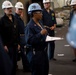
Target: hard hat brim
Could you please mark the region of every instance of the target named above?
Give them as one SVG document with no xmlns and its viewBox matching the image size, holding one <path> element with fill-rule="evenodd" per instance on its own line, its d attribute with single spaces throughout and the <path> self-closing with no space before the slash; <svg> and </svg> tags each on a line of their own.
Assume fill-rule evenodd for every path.
<svg viewBox="0 0 76 75">
<path fill-rule="evenodd" d="M 20 9 L 25 9 L 22 7 L 14 7 Z"/>
<path fill-rule="evenodd" d="M 42 11 L 42 9 L 40 10 L 28 11 L 28 13 L 30 16 L 33 12 L 38 11 Z"/>
<path fill-rule="evenodd" d="M 51 3 L 48 1 L 46 2 L 42 2 L 45 3 Z"/>
<path fill-rule="evenodd" d="M 7 8 L 5 9 L 9 8 L 13 8 L 13 6 L 7 6 L 9 7 L 5 7 L 1 8 L 4 9 Z"/>
</svg>

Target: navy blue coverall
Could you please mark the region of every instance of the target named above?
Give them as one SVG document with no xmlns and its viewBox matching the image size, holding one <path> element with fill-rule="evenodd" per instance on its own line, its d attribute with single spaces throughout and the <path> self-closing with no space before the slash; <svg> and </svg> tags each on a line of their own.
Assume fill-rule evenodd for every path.
<svg viewBox="0 0 76 75">
<path fill-rule="evenodd" d="M 40 31 L 42 30 L 33 20 L 32 18 L 27 25 L 25 31 L 25 38 L 26 44 L 28 44 L 32 46 L 32 50 L 31 50 L 28 52 L 32 51 L 32 55 L 28 57 L 32 58 L 31 59 L 30 63 L 31 65 L 32 75 L 48 75 L 48 71 L 49 67 L 48 58 L 46 50 L 46 47 L 47 43 L 45 41 L 45 37 L 47 36 L 41 35 Z M 41 26 L 41 23 L 40 24 Z"/>
<path fill-rule="evenodd" d="M 20 16 L 16 13 L 15 12 L 15 16 L 17 20 L 18 24 L 19 31 L 20 37 L 20 48 L 22 60 L 23 68 L 23 70 L 27 71 L 28 69 L 29 71 L 28 66 L 28 62 L 26 56 L 24 52 L 25 41 L 24 37 L 25 39 L 24 30 L 25 28 L 24 23 Z"/>
<path fill-rule="evenodd" d="M 56 20 L 54 11 L 50 10 L 49 14 L 46 10 L 47 9 L 43 9 L 42 13 L 43 13 L 42 21 L 44 26 L 48 26 L 46 28 L 48 32 L 49 37 L 50 36 L 54 36 L 53 37 L 55 36 L 54 30 L 48 29 L 53 26 L 54 26 L 55 23 L 56 25 Z M 49 54 L 50 52 L 49 56 L 50 54 L 49 58 L 52 59 L 54 56 L 55 44 L 54 40 L 53 42 L 52 40 L 50 43 L 50 49 L 51 47 Z"/>
<path fill-rule="evenodd" d="M 19 39 L 20 40 L 19 36 L 18 25 L 16 20 L 14 16 L 14 15 L 11 14 L 12 18 L 12 21 L 10 20 L 6 14 L 2 17 L 1 16 L 0 23 L 0 34 L 2 39 L 3 45 L 3 46 L 7 46 L 8 50 L 7 54 L 9 55 L 11 62 L 12 60 L 13 66 L 12 75 L 16 75 L 16 68 L 17 60 L 17 56 L 18 44 L 20 44 L 20 43 Z"/>
<path fill-rule="evenodd" d="M 3 47 L 2 41 L 0 36 L 0 75 L 11 75 L 12 71 L 12 63 L 8 55 L 5 51 Z"/>
</svg>

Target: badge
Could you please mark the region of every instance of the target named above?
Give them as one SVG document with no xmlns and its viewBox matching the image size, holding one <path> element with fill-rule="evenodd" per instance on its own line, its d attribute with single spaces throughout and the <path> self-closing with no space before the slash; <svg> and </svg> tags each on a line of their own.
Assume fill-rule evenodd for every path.
<svg viewBox="0 0 76 75">
<path fill-rule="evenodd" d="M 52 17 L 52 20 L 54 20 L 54 17 Z"/>
<path fill-rule="evenodd" d="M 54 13 L 52 13 L 52 16 L 54 16 Z"/>
<path fill-rule="evenodd" d="M 32 9 L 36 9 L 36 6 L 32 6 L 31 10 Z"/>
<path fill-rule="evenodd" d="M 22 5 L 19 6 L 22 7 Z"/>
<path fill-rule="evenodd" d="M 7 5 L 10 6 L 10 3 Z"/>
</svg>

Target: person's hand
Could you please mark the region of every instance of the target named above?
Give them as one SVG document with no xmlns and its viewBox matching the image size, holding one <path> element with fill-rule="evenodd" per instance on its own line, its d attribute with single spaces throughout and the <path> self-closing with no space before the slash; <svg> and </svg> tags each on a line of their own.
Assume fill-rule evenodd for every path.
<svg viewBox="0 0 76 75">
<path fill-rule="evenodd" d="M 51 30 L 54 30 L 55 28 L 55 26 L 50 27 Z"/>
<path fill-rule="evenodd" d="M 47 34 L 47 30 L 46 29 L 42 29 L 40 33 L 43 35 L 46 35 Z"/>
<path fill-rule="evenodd" d="M 7 46 L 4 46 L 4 49 L 7 53 L 8 51 L 8 50 Z"/>
<path fill-rule="evenodd" d="M 20 50 L 20 45 L 18 43 L 18 50 Z"/>
</svg>

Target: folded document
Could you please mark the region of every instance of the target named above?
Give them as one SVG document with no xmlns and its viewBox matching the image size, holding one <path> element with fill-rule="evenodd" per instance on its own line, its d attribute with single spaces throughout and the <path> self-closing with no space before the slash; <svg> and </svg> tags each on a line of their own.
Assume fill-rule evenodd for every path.
<svg viewBox="0 0 76 75">
<path fill-rule="evenodd" d="M 51 41 L 59 40 L 63 40 L 63 38 L 59 37 L 51 37 L 47 35 L 46 40 L 46 42 Z"/>
</svg>

